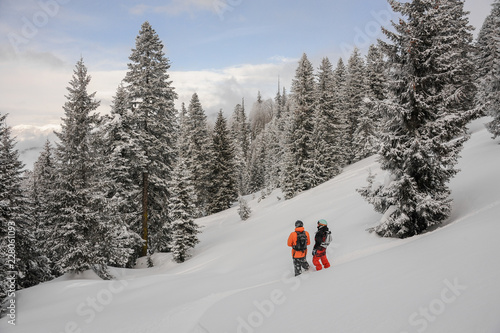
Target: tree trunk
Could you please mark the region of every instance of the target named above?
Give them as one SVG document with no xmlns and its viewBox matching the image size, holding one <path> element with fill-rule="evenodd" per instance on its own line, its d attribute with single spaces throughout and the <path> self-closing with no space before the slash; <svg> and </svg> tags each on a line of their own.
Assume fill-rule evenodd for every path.
<svg viewBox="0 0 500 333">
<path fill-rule="evenodd" d="M 143 172 L 143 181 L 142 204 L 142 237 L 144 241 L 143 247 L 142 250 L 142 256 L 147 256 L 148 244 L 148 174 L 147 172 Z"/>
</svg>

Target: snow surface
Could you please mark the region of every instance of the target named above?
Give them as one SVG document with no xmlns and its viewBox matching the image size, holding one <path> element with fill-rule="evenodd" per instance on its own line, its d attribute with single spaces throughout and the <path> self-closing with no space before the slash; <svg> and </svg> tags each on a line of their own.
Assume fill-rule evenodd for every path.
<svg viewBox="0 0 500 333">
<path fill-rule="evenodd" d="M 241 221 L 236 207 L 196 221 L 203 226 L 200 243 L 193 252 L 192 258 L 183 264 L 175 264 L 167 253 L 154 256 L 155 268 L 112 269 L 117 281 L 102 281 L 91 272 L 75 276 L 67 275 L 17 293 L 16 326 L 9 325 L 7 316 L 0 321 L 0 332 L 58 333 L 67 332 L 125 333 L 166 332 L 178 333 L 327 332 L 467 332 L 500 332 L 500 221 L 500 197 L 499 184 L 500 146 L 482 126 L 488 119 L 480 119 L 471 125 L 472 137 L 466 144 L 459 165 L 461 171 L 451 183 L 454 205 L 453 214 L 447 222 L 431 232 L 405 240 L 381 238 L 365 231 L 380 221 L 381 215 L 374 212 L 354 189 L 364 186 L 370 169 L 383 180 L 384 175 L 373 156 L 347 168 L 335 179 L 286 201 L 277 190 L 263 200 L 248 198 L 253 215 L 246 221 Z M 310 271 L 294 278 L 290 249 L 285 244 L 297 218 L 303 221 L 306 228 L 313 236 L 317 220 L 322 218 L 328 220 L 334 239 L 327 252 L 333 267 L 318 272 Z"/>
</svg>

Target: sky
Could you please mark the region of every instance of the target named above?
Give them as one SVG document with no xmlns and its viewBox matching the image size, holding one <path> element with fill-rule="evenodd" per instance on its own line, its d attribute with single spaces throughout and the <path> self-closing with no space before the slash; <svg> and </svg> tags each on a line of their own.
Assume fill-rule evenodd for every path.
<svg viewBox="0 0 500 333">
<path fill-rule="evenodd" d="M 244 97 L 247 113 L 260 91 L 264 99 L 273 98 L 278 90 L 278 82 L 288 90 L 300 57 L 305 53 L 316 69 L 323 57 L 328 57 L 335 66 L 340 57 L 346 62 L 355 46 L 365 55 L 370 44 L 383 37 L 379 27 L 390 26 L 390 20 L 397 19 L 386 0 L 272 0 L 121 0 L 0 0 L 0 114 L 8 113 L 7 124 L 12 127 L 22 150 L 36 143 L 40 146 L 61 121 L 67 88 L 77 61 L 82 58 L 92 78 L 89 89 L 102 102 L 98 112 L 107 113 L 117 88 L 125 76 L 130 55 L 142 23 L 148 20 L 163 42 L 165 53 L 171 64 L 169 73 L 178 96 L 177 107 L 183 102 L 188 104 L 193 93 L 197 93 L 210 120 L 221 108 L 227 118 Z M 470 14 L 470 23 L 479 29 L 490 10 L 491 0 L 466 0 L 465 5 Z"/>
</svg>

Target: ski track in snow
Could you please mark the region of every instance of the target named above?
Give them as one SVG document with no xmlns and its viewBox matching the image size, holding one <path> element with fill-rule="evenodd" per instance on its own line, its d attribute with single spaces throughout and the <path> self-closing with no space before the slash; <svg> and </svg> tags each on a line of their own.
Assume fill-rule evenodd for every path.
<svg viewBox="0 0 500 333">
<path fill-rule="evenodd" d="M 240 288 L 219 293 L 215 293 L 195 301 L 186 303 L 168 311 L 162 316 L 162 319 L 151 324 L 139 332 L 141 333 L 154 332 L 160 332 L 164 330 L 164 328 L 168 327 L 170 332 L 206 333 L 208 332 L 199 321 L 209 309 L 219 302 L 229 297 L 240 293 L 246 291 L 274 284 L 281 282 L 281 279 L 271 281 L 243 288 Z M 133 329 L 129 333 L 139 333 L 137 330 Z"/>
<path fill-rule="evenodd" d="M 484 212 L 494 208 L 500 205 L 500 201 L 496 201 L 494 202 L 489 204 L 477 210 L 463 216 L 460 216 L 455 219 L 448 222 L 443 226 L 437 229 L 437 230 L 441 229 L 446 228 L 454 224 L 459 223 L 470 218 L 483 213 Z"/>
</svg>

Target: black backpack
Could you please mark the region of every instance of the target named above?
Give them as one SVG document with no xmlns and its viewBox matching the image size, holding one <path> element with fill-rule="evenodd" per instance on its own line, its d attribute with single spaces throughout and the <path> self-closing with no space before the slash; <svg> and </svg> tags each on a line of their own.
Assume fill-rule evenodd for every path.
<svg viewBox="0 0 500 333">
<path fill-rule="evenodd" d="M 305 231 L 300 232 L 296 231 L 297 235 L 297 239 L 296 244 L 293 248 L 296 252 L 297 251 L 303 252 L 307 250 L 307 236 L 305 232 Z"/>
<path fill-rule="evenodd" d="M 332 238 L 331 231 L 326 231 L 322 241 L 321 246 L 325 248 L 332 242 Z"/>
</svg>

